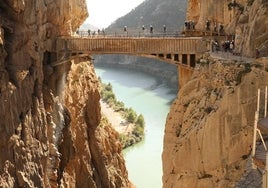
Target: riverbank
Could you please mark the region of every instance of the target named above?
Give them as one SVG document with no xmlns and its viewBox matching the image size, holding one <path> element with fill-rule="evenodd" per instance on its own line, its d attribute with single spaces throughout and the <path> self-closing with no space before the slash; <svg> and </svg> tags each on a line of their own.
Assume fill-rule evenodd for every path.
<svg viewBox="0 0 268 188">
<path fill-rule="evenodd" d="M 131 108 L 126 108 L 123 102 L 117 100 L 115 95 L 113 92 L 112 86 L 110 83 L 106 84 L 101 82 L 101 78 L 100 80 L 101 84 L 101 95 L 103 111 L 104 115 L 106 115 L 108 120 L 112 123 L 112 126 L 116 129 L 119 134 L 119 139 L 121 143 L 123 148 L 126 148 L 135 144 L 136 143 L 140 142 L 143 138 L 144 134 L 144 126 L 145 124 L 143 116 L 141 114 L 139 115 Z"/>
<path fill-rule="evenodd" d="M 119 112 L 115 112 L 113 108 L 109 106 L 110 105 L 101 100 L 100 102 L 101 106 L 101 111 L 111 124 L 114 129 L 120 134 L 127 135 L 131 134 L 134 128 L 134 124 L 133 123 L 129 123 Z"/>
</svg>

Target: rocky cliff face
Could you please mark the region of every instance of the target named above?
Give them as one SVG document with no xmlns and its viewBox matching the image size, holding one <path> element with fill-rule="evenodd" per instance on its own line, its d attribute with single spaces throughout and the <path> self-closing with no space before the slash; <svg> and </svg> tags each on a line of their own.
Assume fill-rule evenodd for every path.
<svg viewBox="0 0 268 188">
<path fill-rule="evenodd" d="M 206 20 L 211 20 L 211 30 L 215 29 L 214 28 L 214 24 L 216 23 L 218 29 L 220 24 L 224 24 L 224 29 L 227 34 L 235 35 L 235 49 L 237 53 L 240 53 L 251 57 L 255 56 L 256 47 L 259 51 L 261 56 L 267 56 L 268 54 L 267 46 L 268 42 L 268 27 L 267 29 L 268 21 L 268 16 L 267 1 L 263 0 L 251 0 L 247 1 L 243 0 L 230 1 L 232 0 L 225 1 L 215 0 L 217 1 L 207 0 L 190 0 L 188 3 L 187 20 L 193 20 L 197 23 L 196 28 L 198 29 L 205 30 L 206 24 Z"/>
<path fill-rule="evenodd" d="M 164 187 L 207 187 L 234 187 L 236 182 L 240 179 L 245 169 L 246 159 L 250 153 L 252 141 L 254 115 L 256 108 L 257 89 L 268 85 L 268 73 L 262 68 L 258 68 L 254 65 L 242 64 L 236 62 L 216 61 L 210 60 L 209 64 L 200 66 L 199 70 L 194 72 L 193 79 L 186 84 L 179 92 L 177 98 L 172 105 L 171 110 L 167 118 L 164 141 L 163 164 L 163 172 L 164 170 L 163 183 Z"/>
<path fill-rule="evenodd" d="M 98 88 L 97 80 L 92 66 L 89 62 L 89 58 L 76 60 L 72 63 L 85 62 L 78 65 L 70 64 L 51 68 L 50 63 L 54 59 L 54 54 L 50 52 L 57 36 L 70 35 L 83 22 L 87 15 L 85 0 L 27 0 L 2 0 L 0 6 L 0 141 L 0 187 L 56 187 L 60 186 L 81 187 L 125 187 L 129 185 L 120 146 L 117 142 L 117 135 L 108 125 L 101 123 Z"/>
</svg>

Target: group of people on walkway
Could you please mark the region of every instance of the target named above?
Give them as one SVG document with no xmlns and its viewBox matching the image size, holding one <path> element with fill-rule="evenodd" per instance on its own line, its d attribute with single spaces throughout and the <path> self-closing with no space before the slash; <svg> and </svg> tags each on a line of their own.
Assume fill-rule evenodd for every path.
<svg viewBox="0 0 268 188">
<path fill-rule="evenodd" d="M 99 35 L 105 35 L 105 31 L 103 28 L 102 30 L 98 29 L 97 31 L 91 31 L 89 28 L 87 32 L 88 36 L 89 36 L 93 35 L 91 36 Z"/>
<path fill-rule="evenodd" d="M 105 36 L 106 34 L 105 30 L 104 29 L 100 30 L 101 29 L 93 30 L 89 29 L 87 30 L 83 30 L 77 29 L 75 33 L 75 35 L 82 37 L 90 37 Z M 120 33 L 124 35 L 133 34 L 137 33 L 144 34 L 148 32 L 148 33 L 152 34 L 156 31 L 154 31 L 154 28 L 151 24 L 148 29 L 144 26 L 146 25 L 142 25 L 141 29 L 142 31 L 142 33 L 141 33 L 140 29 L 139 31 L 132 30 L 134 29 L 130 30 L 129 30 L 127 26 L 124 26 L 122 32 L 115 32 L 115 36 L 116 34 L 120 35 Z M 167 31 L 167 29 L 166 25 L 163 25 L 162 32 L 158 31 L 157 33 L 164 33 L 164 35 Z"/>
<path fill-rule="evenodd" d="M 219 42 L 215 40 L 216 41 L 212 41 L 212 52 L 219 52 L 217 51 L 228 52 L 233 53 L 235 45 L 234 47 L 234 40 L 230 41 L 229 40 L 225 41 L 223 41 L 220 45 Z"/>
<path fill-rule="evenodd" d="M 90 37 L 105 36 L 106 34 L 105 30 L 104 29 L 100 30 L 101 29 L 94 30 L 88 29 L 83 31 L 79 29 L 77 29 L 75 33 L 77 36 L 84 37 Z M 123 31 L 121 32 L 115 32 L 115 36 L 116 34 L 120 35 L 120 33 L 124 35 L 133 34 L 137 33 L 138 32 L 142 34 L 143 33 L 144 34 L 148 32 L 148 33 L 153 34 L 154 32 L 154 28 L 151 24 L 148 29 L 144 26 L 146 25 L 142 25 L 141 29 L 142 31 L 142 33 L 140 31 L 130 30 L 130 32 L 127 26 L 125 26 L 123 27 Z M 164 35 L 167 31 L 167 29 L 166 25 L 163 25 L 162 32 L 158 31 L 158 33 L 164 33 Z"/>
<path fill-rule="evenodd" d="M 213 30 L 212 27 L 212 21 L 208 19 L 205 22 L 205 31 L 210 31 L 222 33 L 224 32 L 224 29 L 223 24 L 219 23 L 218 24 L 215 20 L 213 23 Z M 195 30 L 196 22 L 191 20 L 189 21 L 185 21 L 184 26 L 185 30 Z"/>
<path fill-rule="evenodd" d="M 105 35 L 105 31 L 104 29 L 100 30 L 101 29 L 93 30 L 93 31 L 89 29 L 86 31 L 87 30 L 83 31 L 82 31 L 78 29 L 75 33 L 77 33 L 75 34 L 81 37 L 88 36 L 93 36 L 91 37 L 99 35 Z"/>
<path fill-rule="evenodd" d="M 154 32 L 154 28 L 151 24 L 149 27 L 149 32 L 152 34 Z M 163 32 L 166 33 L 167 29 L 166 25 L 163 25 Z M 146 30 L 146 29 L 145 25 L 142 25 L 142 28 L 141 28 L 144 33 Z M 123 30 L 124 32 L 128 32 L 127 26 L 124 26 Z"/>
<path fill-rule="evenodd" d="M 152 33 L 153 33 L 154 28 L 153 27 L 151 24 L 149 28 L 151 34 Z M 145 32 L 146 28 L 145 29 L 145 25 L 142 25 L 142 31 Z"/>
<path fill-rule="evenodd" d="M 184 26 L 185 26 L 185 30 L 195 30 L 195 22 L 191 20 L 189 21 L 185 21 Z"/>
</svg>

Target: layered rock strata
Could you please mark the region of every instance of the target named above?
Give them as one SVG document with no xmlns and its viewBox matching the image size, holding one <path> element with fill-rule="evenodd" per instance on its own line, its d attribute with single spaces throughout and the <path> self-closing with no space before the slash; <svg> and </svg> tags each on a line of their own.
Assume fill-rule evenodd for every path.
<svg viewBox="0 0 268 188">
<path fill-rule="evenodd" d="M 246 160 L 249 156 L 251 151 L 254 117 L 256 109 L 257 89 L 268 85 L 268 73 L 259 65 L 249 64 L 227 61 L 216 61 L 210 60 L 210 63 L 202 65 L 195 71 L 191 80 L 181 88 L 176 99 L 173 103 L 169 114 L 167 118 L 164 141 L 163 162 L 163 187 L 199 187 L 197 188 L 206 187 L 234 187 L 236 182 L 239 180 L 246 169 Z"/>
<path fill-rule="evenodd" d="M 128 187 L 129 183 L 121 152 L 121 147 L 117 141 L 117 135 L 107 124 L 101 124 L 98 87 L 97 79 L 88 58 L 75 60 L 73 63 L 85 62 L 75 65 L 70 63 L 56 67 L 51 67 L 50 63 L 55 60 L 55 54 L 51 53 L 56 37 L 70 35 L 87 18 L 87 8 L 84 0 L 27 0 L 3 0 L 0 4 L 0 187 L 122 187 Z"/>
</svg>

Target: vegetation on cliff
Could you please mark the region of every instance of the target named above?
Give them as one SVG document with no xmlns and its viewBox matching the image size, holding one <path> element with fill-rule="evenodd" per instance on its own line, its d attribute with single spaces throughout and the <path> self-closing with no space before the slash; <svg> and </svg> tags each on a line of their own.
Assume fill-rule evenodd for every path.
<svg viewBox="0 0 268 188">
<path fill-rule="evenodd" d="M 121 135 L 119 137 L 123 147 L 124 148 L 128 147 L 142 140 L 142 139 L 144 135 L 144 127 L 145 123 L 143 115 L 137 115 L 137 113 L 131 108 L 126 108 L 123 102 L 117 100 L 112 88 L 112 86 L 110 83 L 106 84 L 105 83 L 101 83 L 101 97 L 103 101 L 107 103 L 110 107 L 114 109 L 114 111 L 119 112 L 122 116 L 122 117 L 126 119 L 128 123 L 124 124 L 124 126 L 129 126 L 129 124 L 134 124 L 133 129 L 130 133 L 126 134 L 122 133 L 118 133 Z"/>
</svg>

